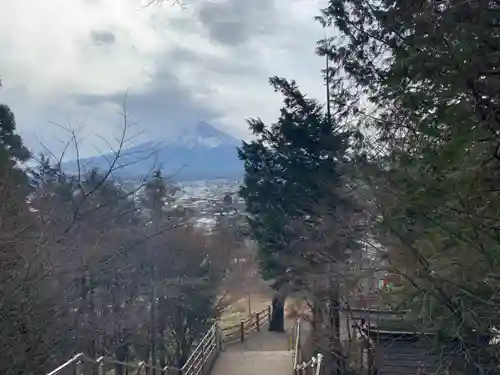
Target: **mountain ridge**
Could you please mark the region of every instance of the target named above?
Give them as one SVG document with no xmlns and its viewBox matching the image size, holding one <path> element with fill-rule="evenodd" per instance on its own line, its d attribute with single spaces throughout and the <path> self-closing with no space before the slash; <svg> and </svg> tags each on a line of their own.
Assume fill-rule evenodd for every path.
<svg viewBox="0 0 500 375">
<path fill-rule="evenodd" d="M 153 169 L 159 168 L 166 175 L 178 181 L 229 179 L 240 179 L 243 175 L 243 162 L 238 159 L 237 150 L 242 141 L 218 129 L 206 122 L 200 121 L 196 126 L 187 128 L 163 141 L 148 141 L 122 151 L 113 172 L 113 176 L 125 179 L 142 179 Z M 80 159 L 79 163 L 75 160 L 69 161 L 63 164 L 64 171 L 68 173 L 76 173 L 80 167 L 84 172 L 95 168 L 108 171 L 110 163 L 114 158 L 113 153 L 103 155 Z"/>
</svg>

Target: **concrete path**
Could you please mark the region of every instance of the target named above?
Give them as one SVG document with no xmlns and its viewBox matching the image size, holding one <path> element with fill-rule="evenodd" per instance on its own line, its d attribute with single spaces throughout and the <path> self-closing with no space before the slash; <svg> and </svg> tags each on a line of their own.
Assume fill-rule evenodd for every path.
<svg viewBox="0 0 500 375">
<path fill-rule="evenodd" d="M 234 350 L 221 353 L 214 366 L 211 372 L 212 375 L 293 375 L 293 364 L 292 351 L 284 350 L 286 351 L 255 351 L 241 351 Z"/>
<path fill-rule="evenodd" d="M 211 375 L 293 375 L 293 350 L 290 339 L 293 325 L 293 321 L 286 321 L 285 326 L 286 332 L 282 333 L 270 332 L 265 327 L 259 332 L 253 332 L 246 337 L 243 343 L 238 342 L 227 345 L 225 349 L 220 355 L 211 371 Z"/>
</svg>

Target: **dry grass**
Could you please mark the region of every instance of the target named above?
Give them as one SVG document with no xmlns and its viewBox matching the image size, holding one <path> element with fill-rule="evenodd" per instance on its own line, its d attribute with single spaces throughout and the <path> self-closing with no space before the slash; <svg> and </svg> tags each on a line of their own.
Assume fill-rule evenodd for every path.
<svg viewBox="0 0 500 375">
<path fill-rule="evenodd" d="M 269 295 L 255 294 L 250 296 L 250 306 L 251 312 L 249 312 L 249 307 L 248 296 L 239 299 L 230 304 L 223 312 L 220 319 L 221 327 L 229 327 L 238 324 L 243 320 L 247 319 L 251 313 L 259 312 L 265 309 L 269 306 L 271 299 Z"/>
<path fill-rule="evenodd" d="M 245 296 L 229 304 L 227 308 L 224 309 L 220 319 L 222 327 L 228 327 L 238 324 L 243 320 L 247 319 L 250 314 L 249 309 L 248 296 Z M 309 316 L 310 312 L 308 306 L 301 298 L 295 297 L 290 297 L 286 299 L 285 308 L 285 318 L 290 319 L 295 319 L 301 316 Z M 263 294 L 250 294 L 250 303 L 251 313 L 259 312 L 266 309 L 270 305 L 272 297 L 272 293 L 270 290 L 269 293 Z"/>
</svg>

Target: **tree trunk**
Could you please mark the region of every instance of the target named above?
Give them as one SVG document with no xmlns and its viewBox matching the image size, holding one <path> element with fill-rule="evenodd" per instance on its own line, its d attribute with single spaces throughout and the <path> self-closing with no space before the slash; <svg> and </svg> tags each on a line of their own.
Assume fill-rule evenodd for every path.
<svg viewBox="0 0 500 375">
<path fill-rule="evenodd" d="M 157 327 L 156 322 L 156 301 L 155 288 L 154 283 L 151 287 L 151 298 L 150 303 L 151 301 L 150 319 L 151 323 L 150 330 L 150 338 L 151 362 L 154 367 L 156 364 L 156 331 Z M 155 374 L 155 370 L 153 369 L 152 373 Z"/>
<path fill-rule="evenodd" d="M 159 354 L 159 361 L 160 367 L 164 368 L 166 365 L 166 355 L 165 334 L 165 328 L 163 319 L 160 319 L 159 336 L 158 350 Z"/>
<path fill-rule="evenodd" d="M 150 288 L 150 338 L 151 362 L 153 366 L 157 366 L 156 357 L 157 352 L 156 343 L 157 324 L 156 317 L 157 302 L 156 299 L 156 270 L 153 259 L 154 259 L 152 251 L 152 248 L 149 248 L 150 274 L 151 285 Z M 152 368 L 152 374 L 155 375 L 156 371 Z"/>
<path fill-rule="evenodd" d="M 284 306 L 285 298 L 279 295 L 275 295 L 272 300 L 272 308 L 270 320 L 269 325 L 269 331 L 278 332 L 285 332 L 284 325 Z"/>
<path fill-rule="evenodd" d="M 330 340 L 330 352 L 333 356 L 332 359 L 333 365 L 335 369 L 335 373 L 339 375 L 343 373 L 345 368 L 345 360 L 342 345 L 340 331 L 340 293 L 338 281 L 331 280 L 330 283 L 328 310 L 329 310 L 329 322 L 331 333 Z"/>
</svg>

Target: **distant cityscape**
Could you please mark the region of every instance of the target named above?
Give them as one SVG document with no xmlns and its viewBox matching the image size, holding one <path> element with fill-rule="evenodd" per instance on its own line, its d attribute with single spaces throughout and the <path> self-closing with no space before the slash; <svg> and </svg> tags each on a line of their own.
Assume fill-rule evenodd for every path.
<svg viewBox="0 0 500 375">
<path fill-rule="evenodd" d="M 174 182 L 180 189 L 175 195 L 170 207 L 172 209 L 182 209 L 189 211 L 192 224 L 197 227 L 210 231 L 214 226 L 222 213 L 227 217 L 233 217 L 237 215 L 244 215 L 245 209 L 245 204 L 244 199 L 239 196 L 238 192 L 241 182 L 236 180 L 218 179 L 216 180 L 184 181 Z M 137 189 L 137 182 L 126 182 L 127 189 Z M 139 190 L 137 195 L 141 195 L 141 190 Z"/>
<path fill-rule="evenodd" d="M 231 196 L 231 211 L 225 213 L 228 215 L 233 215 L 244 212 L 245 208 L 245 203 L 243 198 L 239 197 L 238 192 L 240 181 L 221 180 L 203 181 L 188 182 L 178 183 L 181 189 L 179 193 L 178 204 L 183 207 L 192 209 L 197 212 L 196 222 L 197 226 L 209 229 L 215 225 L 217 218 L 221 213 L 221 208 L 224 203 L 224 197 Z"/>
</svg>

